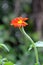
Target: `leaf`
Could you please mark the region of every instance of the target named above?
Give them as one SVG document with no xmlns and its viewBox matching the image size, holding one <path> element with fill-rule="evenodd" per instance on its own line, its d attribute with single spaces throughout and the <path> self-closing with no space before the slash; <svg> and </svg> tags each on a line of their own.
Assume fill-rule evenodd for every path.
<svg viewBox="0 0 43 65">
<path fill-rule="evenodd" d="M 35 63 L 35 65 L 40 65 L 39 61 L 38 63 Z"/>
<path fill-rule="evenodd" d="M 12 62 L 8 61 L 9 62 L 5 62 L 4 65 L 14 65 Z"/>
<path fill-rule="evenodd" d="M 0 54 L 0 59 L 2 59 L 2 56 Z"/>
<path fill-rule="evenodd" d="M 5 44 L 0 44 L 0 47 L 4 47 L 9 53 L 9 50 Z"/>
<path fill-rule="evenodd" d="M 35 46 L 38 47 L 43 47 L 43 41 L 39 41 L 35 43 Z M 33 44 L 31 44 L 28 50 L 31 51 L 33 47 Z"/>
<path fill-rule="evenodd" d="M 0 65 L 2 64 L 1 60 L 0 62 Z"/>
<path fill-rule="evenodd" d="M 36 62 L 35 65 L 38 65 Z"/>
<path fill-rule="evenodd" d="M 43 47 L 43 41 L 39 41 L 35 43 L 36 47 Z"/>
<path fill-rule="evenodd" d="M 7 58 L 2 58 L 2 61 L 7 61 Z"/>
<path fill-rule="evenodd" d="M 28 50 L 29 50 L 30 52 L 33 47 L 33 45 L 31 44 Z"/>
</svg>

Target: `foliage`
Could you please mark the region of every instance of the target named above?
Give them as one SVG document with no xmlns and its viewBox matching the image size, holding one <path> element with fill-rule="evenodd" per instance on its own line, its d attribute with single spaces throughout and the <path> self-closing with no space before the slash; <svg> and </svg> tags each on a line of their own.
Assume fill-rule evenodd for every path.
<svg viewBox="0 0 43 65">
<path fill-rule="evenodd" d="M 26 36 L 23 36 L 21 32 L 20 32 L 18 28 L 16 29 L 12 26 L 9 25 L 11 20 L 16 17 L 18 16 L 29 17 L 30 18 L 29 21 L 25 21 L 30 24 L 26 27 L 25 26 L 25 31 L 26 31 L 29 36 L 30 34 L 30 37 L 34 40 L 37 47 L 37 48 L 39 55 L 39 60 L 41 64 L 42 65 L 43 65 L 43 42 L 42 41 L 38 41 L 39 39 L 39 33 L 37 33 L 35 25 L 36 25 L 34 21 L 34 18 L 31 18 L 32 10 L 32 1 L 31 0 L 17 0 L 20 1 L 20 7 L 18 7 L 18 9 L 19 11 L 17 16 L 15 12 L 16 7 L 15 6 L 16 0 L 0 0 L 0 65 L 3 65 L 1 64 L 6 65 L 35 65 L 33 64 L 37 65 L 37 63 L 35 61 L 35 57 L 34 50 L 30 41 L 29 43 L 28 41 L 29 40 L 24 37 Z M 30 4 L 29 2 L 30 1 Z M 37 41 L 39 42 L 36 42 Z"/>
</svg>

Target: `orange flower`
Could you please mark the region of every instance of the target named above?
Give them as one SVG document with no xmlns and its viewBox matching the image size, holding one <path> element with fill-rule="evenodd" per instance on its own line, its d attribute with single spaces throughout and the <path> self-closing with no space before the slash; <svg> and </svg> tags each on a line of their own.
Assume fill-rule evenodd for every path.
<svg viewBox="0 0 43 65">
<path fill-rule="evenodd" d="M 15 27 L 22 27 L 23 25 L 23 27 L 27 25 L 28 25 L 25 21 L 29 19 L 27 18 L 18 17 L 16 18 L 11 21 L 11 25 L 13 25 Z"/>
</svg>

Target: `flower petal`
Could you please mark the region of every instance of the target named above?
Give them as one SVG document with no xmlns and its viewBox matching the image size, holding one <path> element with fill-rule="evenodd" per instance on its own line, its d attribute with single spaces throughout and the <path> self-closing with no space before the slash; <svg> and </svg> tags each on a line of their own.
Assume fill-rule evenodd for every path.
<svg viewBox="0 0 43 65">
<path fill-rule="evenodd" d="M 19 27 L 29 25 L 25 22 L 23 21 L 28 20 L 28 18 L 16 17 L 18 18 L 13 19 L 10 24 L 14 26 L 15 27 Z"/>
</svg>

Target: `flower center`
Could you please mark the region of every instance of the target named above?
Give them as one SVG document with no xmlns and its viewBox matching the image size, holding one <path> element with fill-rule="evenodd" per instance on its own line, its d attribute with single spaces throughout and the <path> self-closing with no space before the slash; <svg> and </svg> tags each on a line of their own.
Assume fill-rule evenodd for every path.
<svg viewBox="0 0 43 65">
<path fill-rule="evenodd" d="M 18 23 L 21 24 L 22 22 L 22 20 L 19 20 Z"/>
</svg>

